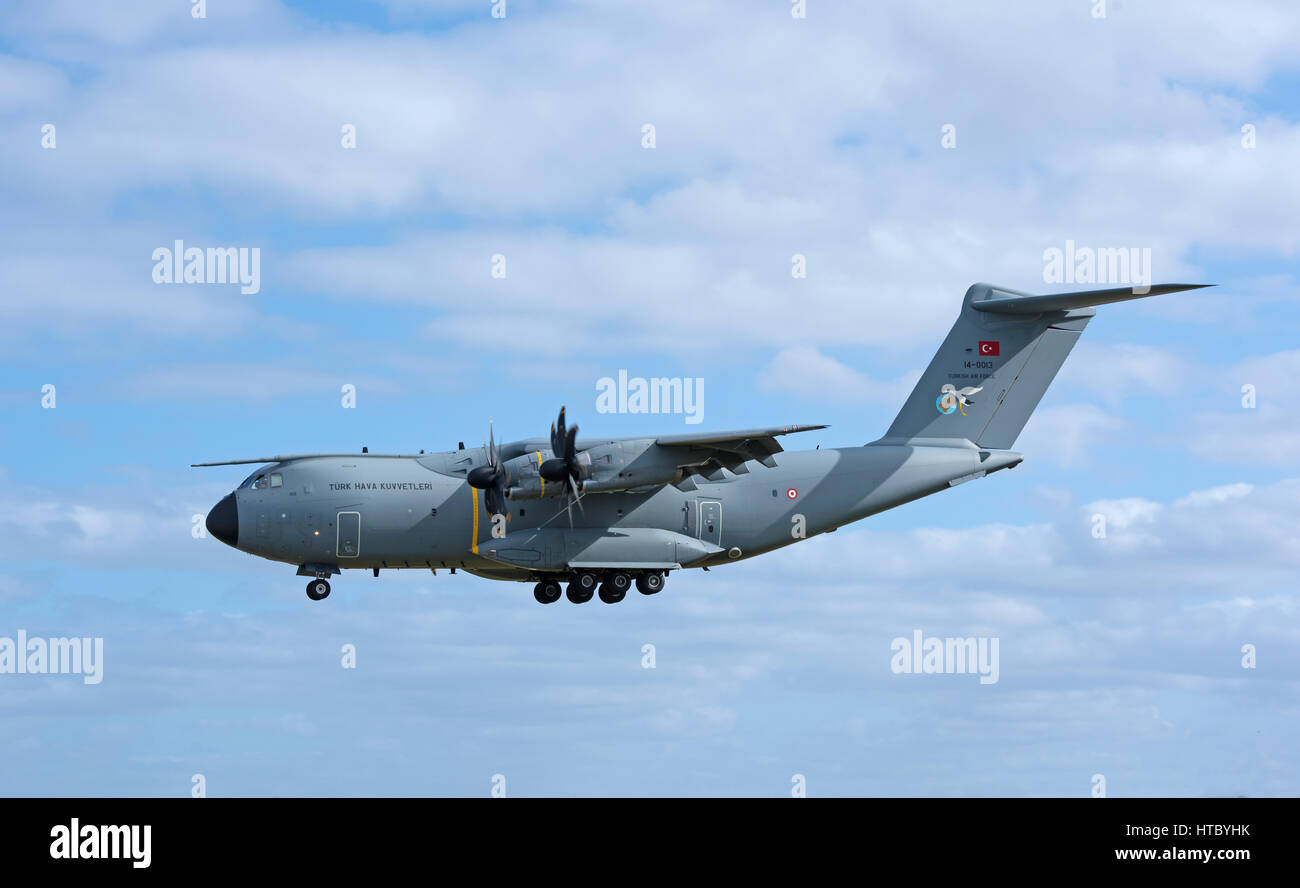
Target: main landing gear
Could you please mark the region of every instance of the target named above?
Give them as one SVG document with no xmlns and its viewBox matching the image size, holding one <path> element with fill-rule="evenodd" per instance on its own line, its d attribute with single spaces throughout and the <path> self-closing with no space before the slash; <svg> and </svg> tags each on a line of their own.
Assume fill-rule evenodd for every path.
<svg viewBox="0 0 1300 888">
<path fill-rule="evenodd" d="M 329 595 L 331 590 L 329 582 L 322 578 L 312 580 L 307 584 L 306 593 L 309 598 L 314 601 L 319 601 L 325 599 Z"/>
<path fill-rule="evenodd" d="M 657 573 L 649 573 L 639 576 L 636 580 L 637 589 L 643 594 L 648 595 L 656 594 L 664 588 L 665 582 L 665 578 L 663 574 Z"/>
<path fill-rule="evenodd" d="M 542 604 L 548 604 L 553 603 L 558 600 L 561 594 L 561 587 L 559 582 L 555 580 L 545 580 L 536 584 L 534 591 L 535 600 Z"/>
<path fill-rule="evenodd" d="M 589 601 L 598 593 L 602 603 L 613 604 L 622 601 L 634 583 L 639 591 L 649 596 L 662 590 L 665 584 L 665 574 L 659 571 L 636 573 L 621 571 L 613 571 L 600 574 L 593 572 L 581 572 L 571 577 L 564 594 L 572 604 L 582 604 Z M 560 579 L 550 578 L 537 583 L 534 589 L 534 597 L 539 603 L 550 604 L 558 600 L 561 594 Z"/>
<path fill-rule="evenodd" d="M 599 596 L 604 603 L 611 604 L 621 602 L 632 582 L 631 576 L 623 572 L 615 572 L 607 576 L 599 591 Z"/>
<path fill-rule="evenodd" d="M 566 596 L 572 604 L 581 604 L 590 601 L 599 583 L 598 577 L 594 573 L 584 572 L 576 575 L 570 582 L 566 591 Z"/>
</svg>

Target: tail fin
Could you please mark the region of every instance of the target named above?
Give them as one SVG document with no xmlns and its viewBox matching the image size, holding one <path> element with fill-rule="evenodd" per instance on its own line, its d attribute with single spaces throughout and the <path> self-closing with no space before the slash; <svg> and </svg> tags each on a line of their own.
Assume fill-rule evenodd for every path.
<svg viewBox="0 0 1300 888">
<path fill-rule="evenodd" d="M 881 443 L 900 443 L 917 439 L 964 439 L 987 449 L 1010 449 L 1084 328 L 1095 314 L 1096 305 L 1197 288 L 1210 285 L 1173 284 L 1044 295 L 1034 295 L 981 283 L 969 287 L 956 323 L 890 427 Z"/>
</svg>

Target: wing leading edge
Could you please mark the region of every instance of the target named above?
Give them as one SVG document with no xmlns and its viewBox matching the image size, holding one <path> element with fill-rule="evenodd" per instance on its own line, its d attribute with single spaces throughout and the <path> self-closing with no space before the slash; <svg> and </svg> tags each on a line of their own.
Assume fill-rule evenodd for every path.
<svg viewBox="0 0 1300 888">
<path fill-rule="evenodd" d="M 699 435 L 687 434 L 660 436 L 653 442 L 660 447 L 687 451 L 709 451 L 722 466 L 732 467 L 751 459 L 772 467 L 772 455 L 784 450 L 776 438 L 785 435 L 828 428 L 826 424 L 796 425 L 716 432 Z M 684 464 L 698 465 L 701 461 L 696 454 L 689 456 L 683 452 Z"/>
</svg>

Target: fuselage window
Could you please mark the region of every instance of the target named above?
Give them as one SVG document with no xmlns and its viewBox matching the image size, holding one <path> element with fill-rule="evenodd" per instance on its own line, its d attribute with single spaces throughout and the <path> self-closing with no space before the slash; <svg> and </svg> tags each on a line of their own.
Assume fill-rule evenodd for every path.
<svg viewBox="0 0 1300 888">
<path fill-rule="evenodd" d="M 278 488 L 283 486 L 283 482 L 282 475 L 278 473 L 273 473 L 270 477 L 270 488 Z"/>
<path fill-rule="evenodd" d="M 259 490 L 266 489 L 268 485 L 268 479 L 266 475 L 259 475 L 252 485 L 254 489 Z"/>
</svg>

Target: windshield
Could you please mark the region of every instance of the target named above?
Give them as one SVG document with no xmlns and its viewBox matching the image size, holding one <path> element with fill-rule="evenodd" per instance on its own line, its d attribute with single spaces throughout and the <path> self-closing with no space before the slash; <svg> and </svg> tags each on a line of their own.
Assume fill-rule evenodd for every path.
<svg viewBox="0 0 1300 888">
<path fill-rule="evenodd" d="M 282 487 L 283 479 L 280 473 L 272 473 L 265 470 L 259 469 L 245 479 L 237 489 L 242 490 L 250 488 L 260 490 L 270 487 L 275 488 Z"/>
</svg>

